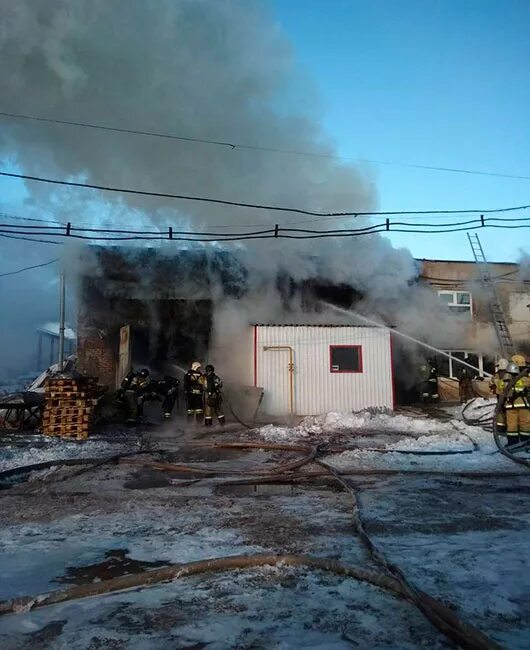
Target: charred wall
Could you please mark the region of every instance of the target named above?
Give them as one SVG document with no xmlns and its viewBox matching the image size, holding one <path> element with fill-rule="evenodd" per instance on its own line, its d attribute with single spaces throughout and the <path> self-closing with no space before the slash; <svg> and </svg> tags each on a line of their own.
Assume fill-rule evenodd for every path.
<svg viewBox="0 0 530 650">
<path fill-rule="evenodd" d="M 91 281 L 85 281 L 78 318 L 78 361 L 81 371 L 97 377 L 108 386 L 114 386 L 119 353 L 119 331 L 123 325 L 131 326 L 131 341 L 132 361 L 134 366 L 147 366 L 162 373 L 165 363 L 187 364 L 194 358 L 204 358 L 208 350 L 212 319 L 212 304 L 210 300 L 161 299 L 157 298 L 140 300 L 121 296 L 109 297 Z"/>
</svg>

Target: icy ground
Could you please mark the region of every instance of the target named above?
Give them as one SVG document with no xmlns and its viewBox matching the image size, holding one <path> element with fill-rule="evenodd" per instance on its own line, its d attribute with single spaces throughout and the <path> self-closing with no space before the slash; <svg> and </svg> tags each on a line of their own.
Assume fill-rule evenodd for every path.
<svg viewBox="0 0 530 650">
<path fill-rule="evenodd" d="M 439 471 L 490 471 L 507 472 L 515 470 L 513 462 L 499 454 L 491 433 L 478 426 L 470 426 L 464 423 L 461 415 L 462 407 L 449 407 L 447 411 L 448 419 L 439 420 L 428 417 L 413 417 L 398 413 L 368 411 L 357 413 L 332 413 L 322 416 L 305 418 L 297 427 L 267 425 L 257 430 L 258 435 L 266 441 L 287 443 L 304 442 L 309 444 L 327 442 L 333 446 L 338 441 L 345 447 L 355 447 L 328 457 L 328 461 L 338 469 L 383 469 Z M 493 401 L 477 400 L 477 408 L 466 413 L 471 417 L 485 412 L 482 407 L 489 405 L 492 413 L 494 408 Z M 409 452 L 419 451 L 424 455 L 416 455 Z"/>
<path fill-rule="evenodd" d="M 113 440 L 95 439 L 88 439 L 83 441 L 71 440 L 41 436 L 27 436 L 23 442 L 12 435 L 7 442 L 0 432 L 0 472 L 18 467 L 45 462 L 65 459 L 86 458 L 101 458 L 138 449 L 140 445 L 139 439 L 133 434 L 128 437 L 118 436 Z"/>
<path fill-rule="evenodd" d="M 530 472 L 495 453 L 490 433 L 464 425 L 457 410 L 446 421 L 377 413 L 337 415 L 308 419 L 297 428 L 264 427 L 258 434 L 268 440 L 325 442 L 353 448 L 324 457 L 345 473 L 358 468 L 401 469 L 399 475 L 350 476 L 348 480 L 360 490 L 361 510 L 369 533 L 391 561 L 398 564 L 416 585 L 457 608 L 457 613 L 508 649 L 530 648 L 530 576 L 528 559 Z M 79 571 L 96 581 L 106 577 L 108 553 L 120 551 L 133 561 L 173 563 L 260 552 L 299 553 L 337 559 L 344 563 L 375 569 L 352 529 L 349 499 L 327 482 L 295 486 L 222 486 L 227 477 L 189 482 L 190 475 L 173 475 L 123 464 L 102 467 L 75 476 L 68 467 L 0 492 L 0 600 L 59 589 Z M 65 603 L 30 612 L 0 617 L 0 647 L 68 649 L 205 648 L 449 648 L 453 646 L 410 605 L 368 585 L 320 571 L 276 567 L 190 577 L 154 587 Z M 270 452 L 233 452 L 217 456 L 205 450 L 180 450 L 177 437 L 171 452 L 173 460 L 242 469 L 272 460 Z M 10 465 L 67 454 L 75 448 L 88 456 L 115 454 L 117 446 L 107 441 L 93 441 L 93 446 L 10 449 Z M 467 454 L 443 456 L 409 456 L 396 450 L 471 451 Z M 465 471 L 492 472 L 488 477 L 461 475 Z M 215 440 L 242 439 L 233 434 L 217 434 Z"/>
</svg>

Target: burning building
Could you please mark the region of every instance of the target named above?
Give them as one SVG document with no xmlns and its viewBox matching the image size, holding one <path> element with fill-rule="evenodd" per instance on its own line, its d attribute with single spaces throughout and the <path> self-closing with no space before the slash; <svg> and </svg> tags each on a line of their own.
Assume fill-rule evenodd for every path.
<svg viewBox="0 0 530 650">
<path fill-rule="evenodd" d="M 314 414 L 332 410 L 355 410 L 370 407 L 392 408 L 395 400 L 407 401 L 417 382 L 413 372 L 425 352 L 417 348 L 405 347 L 385 328 L 358 326 L 354 321 L 342 319 L 326 309 L 326 303 L 346 307 L 362 305 L 366 295 L 349 284 L 318 278 L 294 279 L 285 273 L 277 273 L 271 286 L 270 277 L 257 284 L 249 261 L 233 250 L 196 248 L 169 255 L 158 249 L 124 249 L 119 247 L 94 249 L 97 263 L 82 279 L 78 329 L 79 367 L 113 388 L 119 382 L 127 365 L 147 366 L 156 371 L 186 367 L 194 359 L 214 363 L 229 384 L 258 387 L 264 389 L 264 407 L 270 414 Z M 417 275 L 411 297 L 424 296 L 424 305 L 435 305 L 444 317 L 443 338 L 436 341 L 449 356 L 437 355 L 443 381 L 441 396 L 451 400 L 456 396 L 459 359 L 475 365 L 478 377 L 492 371 L 498 351 L 483 296 L 475 284 L 473 263 L 418 260 Z M 530 311 L 518 308 L 529 298 L 523 282 L 515 282 L 518 265 L 491 265 L 494 273 L 508 274 L 502 293 L 515 343 L 523 349 L 527 343 L 530 323 Z M 126 325 L 130 334 L 128 361 L 120 366 L 120 330 Z M 384 313 L 377 316 L 391 328 L 394 323 Z M 436 332 L 426 331 L 423 340 L 432 342 Z"/>
<path fill-rule="evenodd" d="M 252 314 L 247 311 L 247 322 L 238 322 L 227 341 L 216 331 L 216 313 L 226 305 L 234 307 L 252 298 L 255 289 L 247 284 L 248 271 L 235 256 L 225 251 L 183 250 L 178 255 L 166 256 L 153 249 L 130 250 L 101 248 L 97 252 L 97 273 L 84 275 L 82 282 L 78 329 L 79 368 L 113 388 L 119 383 L 126 368 L 120 369 L 120 332 L 126 326 L 130 332 L 130 362 L 136 367 L 145 365 L 160 372 L 184 368 L 194 358 L 221 363 L 220 371 L 232 384 L 264 388 L 264 409 L 275 415 L 293 414 L 304 415 L 328 411 L 381 407 L 392 408 L 394 401 L 389 330 L 370 327 L 356 327 L 328 323 L 321 307 L 323 299 L 347 306 L 359 295 L 353 288 L 316 279 L 300 283 L 284 276 L 277 277 L 275 288 L 282 304 L 283 326 L 275 326 L 272 321 L 264 325 L 251 321 Z M 222 363 L 229 355 L 232 362 L 228 367 Z M 313 323 L 299 323 L 304 317 Z"/>
</svg>

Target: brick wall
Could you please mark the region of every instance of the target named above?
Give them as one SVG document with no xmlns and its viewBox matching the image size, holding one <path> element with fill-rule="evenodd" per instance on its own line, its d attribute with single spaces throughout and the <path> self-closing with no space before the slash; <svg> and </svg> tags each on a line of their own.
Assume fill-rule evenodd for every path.
<svg viewBox="0 0 530 650">
<path fill-rule="evenodd" d="M 81 294 L 79 303 L 77 333 L 77 367 L 81 373 L 98 378 L 99 382 L 113 389 L 116 387 L 116 379 L 118 360 L 118 341 L 116 331 L 119 331 L 112 319 L 115 314 L 111 304 L 97 292 L 86 278 L 81 287 Z"/>
<path fill-rule="evenodd" d="M 97 377 L 99 382 L 112 388 L 115 388 L 117 365 L 117 356 L 114 349 L 111 345 L 108 337 L 101 337 L 99 334 L 89 333 L 78 337 L 78 368 L 80 372 L 87 375 Z"/>
</svg>

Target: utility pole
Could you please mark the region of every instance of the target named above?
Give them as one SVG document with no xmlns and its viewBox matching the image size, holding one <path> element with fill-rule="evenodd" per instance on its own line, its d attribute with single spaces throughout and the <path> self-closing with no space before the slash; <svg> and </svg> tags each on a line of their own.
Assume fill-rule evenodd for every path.
<svg viewBox="0 0 530 650">
<path fill-rule="evenodd" d="M 58 365 L 58 371 L 62 373 L 64 361 L 64 354 L 65 322 L 65 275 L 64 271 L 61 271 L 60 276 L 60 310 L 59 333 L 59 342 Z"/>
</svg>

